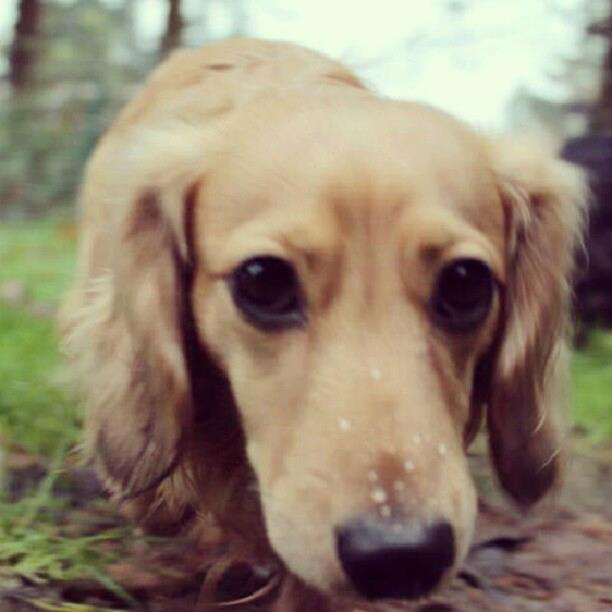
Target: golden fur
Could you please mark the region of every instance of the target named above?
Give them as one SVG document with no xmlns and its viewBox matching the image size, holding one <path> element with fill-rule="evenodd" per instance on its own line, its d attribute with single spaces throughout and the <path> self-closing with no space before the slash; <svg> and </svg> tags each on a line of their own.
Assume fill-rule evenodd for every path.
<svg viewBox="0 0 612 612">
<path fill-rule="evenodd" d="M 464 455 L 485 410 L 492 456 L 502 487 L 522 506 L 538 501 L 556 481 L 560 467 L 559 388 L 565 378 L 562 355 L 572 254 L 579 235 L 585 194 L 581 176 L 551 151 L 532 142 L 486 138 L 444 114 L 422 105 L 388 100 L 372 94 L 346 68 L 318 54 L 291 45 L 251 40 L 232 40 L 204 49 L 178 51 L 159 67 L 100 142 L 87 167 L 82 194 L 78 269 L 75 284 L 61 314 L 65 345 L 85 394 L 87 442 L 104 483 L 137 519 L 153 525 L 180 524 L 188 514 L 210 512 L 259 559 L 276 554 L 294 576 L 327 597 L 348 589 L 333 548 L 332 527 L 357 514 L 382 510 L 426 520 L 441 516 L 453 526 L 457 543 L 455 570 L 467 553 L 476 513 L 474 489 Z M 243 260 L 263 253 L 282 256 L 294 264 L 308 300 L 308 321 L 303 329 L 268 334 L 250 326 L 236 311 L 224 279 Z M 454 335 L 434 327 L 428 315 L 429 297 L 441 266 L 452 257 L 477 257 L 489 266 L 500 284 L 489 316 L 475 332 Z M 293 596 L 285 591 L 283 611 Z"/>
</svg>

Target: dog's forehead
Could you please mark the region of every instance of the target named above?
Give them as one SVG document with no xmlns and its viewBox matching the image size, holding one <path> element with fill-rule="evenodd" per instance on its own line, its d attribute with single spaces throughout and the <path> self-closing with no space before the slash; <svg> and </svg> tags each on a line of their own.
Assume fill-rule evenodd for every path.
<svg viewBox="0 0 612 612">
<path fill-rule="evenodd" d="M 322 239 L 329 224 L 348 226 L 374 222 L 408 225 L 415 219 L 431 219 L 445 221 L 456 226 L 470 226 L 498 243 L 503 235 L 503 216 L 493 175 L 480 137 L 447 115 L 420 105 L 365 100 L 341 109 L 321 105 L 299 109 L 267 108 L 231 132 L 231 147 L 221 154 L 207 181 L 201 218 L 207 229 L 223 240 L 238 230 L 242 235 L 245 227 L 253 229 L 253 233 L 276 235 L 286 232 L 308 232 L 309 226 Z"/>
</svg>

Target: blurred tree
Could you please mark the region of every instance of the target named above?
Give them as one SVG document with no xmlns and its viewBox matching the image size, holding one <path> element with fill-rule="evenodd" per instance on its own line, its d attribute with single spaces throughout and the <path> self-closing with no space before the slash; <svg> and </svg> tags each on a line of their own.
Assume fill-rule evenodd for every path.
<svg viewBox="0 0 612 612">
<path fill-rule="evenodd" d="M 168 12 L 165 32 L 162 38 L 160 48 L 160 56 L 163 57 L 175 48 L 181 45 L 182 41 L 182 35 L 184 24 L 181 9 L 181 0 L 168 0 Z"/>
<path fill-rule="evenodd" d="M 593 108 L 590 119 L 590 128 L 592 132 L 601 132 L 612 133 L 612 0 L 610 0 L 609 13 L 608 17 L 601 21 L 591 24 L 588 30 L 589 33 L 599 35 L 604 38 L 606 46 L 606 50 L 601 70 L 601 83 L 598 97 Z"/>
<path fill-rule="evenodd" d="M 611 0 L 583 0 L 570 7 L 563 8 L 559 2 L 550 6 L 556 15 L 579 27 L 581 32 L 573 45 L 557 57 L 547 70 L 551 83 L 558 83 L 565 91 L 564 97 L 547 98 L 527 87 L 517 89 L 508 107 L 510 128 L 524 131 L 543 131 L 554 135 L 560 139 L 576 137 L 590 131 L 593 125 L 594 107 L 598 98 L 602 83 L 602 58 L 606 53 L 603 36 L 592 36 L 593 25 L 602 21 Z"/>
<path fill-rule="evenodd" d="M 607 16 L 591 23 L 587 29 L 588 34 L 604 39 L 603 59 L 601 63 L 599 89 L 583 110 L 588 120 L 586 134 L 567 140 L 563 152 L 564 157 L 580 165 L 587 171 L 592 197 L 592 205 L 588 217 L 585 244 L 574 289 L 575 309 L 579 321 L 577 341 L 587 342 L 589 329 L 596 324 L 612 327 L 612 232 L 612 0 L 606 0 Z"/>
<path fill-rule="evenodd" d="M 36 67 L 36 59 L 40 48 L 39 41 L 42 6 L 39 0 L 20 0 L 18 10 L 18 17 L 15 25 L 14 36 L 9 55 L 9 80 L 15 92 L 28 88 L 34 84 Z"/>
<path fill-rule="evenodd" d="M 82 166 L 90 151 L 117 108 L 130 93 L 130 85 L 139 81 L 154 61 L 153 57 L 137 48 L 130 24 L 125 23 L 125 4 L 103 0 L 46 0 L 40 3 L 36 44 L 37 56 L 34 86 L 15 89 L 10 98 L 0 99 L 0 151 L 11 153 L 3 156 L 0 166 L 0 216 L 21 216 L 41 214 L 72 203 L 82 172 Z M 44 19 L 40 16 L 44 6 Z"/>
<path fill-rule="evenodd" d="M 8 79 L 13 85 L 6 96 L 0 83 L 0 218 L 40 215 L 72 205 L 82 175 L 83 165 L 100 134 L 109 124 L 118 108 L 163 54 L 180 44 L 200 45 L 213 38 L 246 33 L 248 28 L 246 0 L 13 0 L 16 10 L 16 23 L 13 43 L 7 54 Z M 145 12 L 154 5 L 168 8 L 166 23 L 160 35 L 156 22 Z M 213 28 L 210 16 L 212 6 L 223 18 Z"/>
</svg>

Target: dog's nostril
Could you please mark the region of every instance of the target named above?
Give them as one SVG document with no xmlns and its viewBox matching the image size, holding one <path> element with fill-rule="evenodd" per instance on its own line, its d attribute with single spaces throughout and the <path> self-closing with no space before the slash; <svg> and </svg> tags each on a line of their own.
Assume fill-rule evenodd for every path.
<svg viewBox="0 0 612 612">
<path fill-rule="evenodd" d="M 336 546 L 341 565 L 357 591 L 369 598 L 415 598 L 427 594 L 438 584 L 444 573 L 452 566 L 455 556 L 455 545 L 452 527 L 444 521 L 425 528 L 416 527 L 411 523 L 399 523 L 365 519 L 352 521 L 336 529 Z"/>
</svg>

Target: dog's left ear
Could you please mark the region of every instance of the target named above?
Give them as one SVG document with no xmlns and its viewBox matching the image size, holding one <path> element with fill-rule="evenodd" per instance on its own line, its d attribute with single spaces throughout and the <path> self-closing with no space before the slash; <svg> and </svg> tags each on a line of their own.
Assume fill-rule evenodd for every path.
<svg viewBox="0 0 612 612">
<path fill-rule="evenodd" d="M 548 148 L 530 141 L 497 141 L 491 144 L 491 160 L 503 203 L 506 226 L 506 278 L 502 299 L 501 327 L 495 352 L 492 358 L 487 401 L 487 420 L 490 450 L 495 468 L 503 488 L 521 505 L 530 505 L 539 500 L 557 482 L 562 460 L 561 405 L 565 398 L 563 386 L 567 377 L 565 351 L 571 279 L 575 249 L 580 240 L 587 190 L 581 173 L 573 166 L 556 158 Z"/>
</svg>

